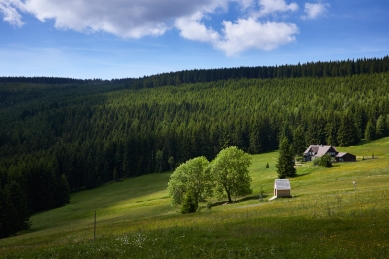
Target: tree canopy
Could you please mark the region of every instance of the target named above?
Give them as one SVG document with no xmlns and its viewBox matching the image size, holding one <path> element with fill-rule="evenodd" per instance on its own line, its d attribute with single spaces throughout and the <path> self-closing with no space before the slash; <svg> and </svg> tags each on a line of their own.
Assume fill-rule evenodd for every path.
<svg viewBox="0 0 389 259">
<path fill-rule="evenodd" d="M 216 186 L 216 193 L 218 197 L 223 197 L 227 196 L 229 202 L 232 202 L 232 196 L 237 197 L 247 195 L 252 193 L 250 186 L 251 180 L 248 169 L 251 163 L 251 159 L 250 155 L 242 150 L 237 148 L 236 146 L 232 146 L 222 150 L 211 163 L 211 171 L 212 177 L 215 182 Z"/>
<path fill-rule="evenodd" d="M 209 163 L 207 159 L 203 157 L 199 157 L 191 159 L 177 167 L 171 176 L 168 185 L 168 189 L 169 195 L 172 199 L 172 204 L 175 205 L 182 204 L 185 197 L 191 199 L 193 194 L 196 205 L 199 202 L 204 201 L 212 195 L 212 184 L 211 177 L 209 173 Z M 185 196 L 189 192 L 191 195 Z"/>
</svg>

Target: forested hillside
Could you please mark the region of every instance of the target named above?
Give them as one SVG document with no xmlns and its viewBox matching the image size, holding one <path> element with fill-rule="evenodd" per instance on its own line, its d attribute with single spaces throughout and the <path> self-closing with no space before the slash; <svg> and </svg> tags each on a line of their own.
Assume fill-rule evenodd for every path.
<svg viewBox="0 0 389 259">
<path fill-rule="evenodd" d="M 204 75 L 210 75 L 215 71 L 226 71 L 226 79 L 219 75 L 202 80 L 180 79 L 187 73 L 200 76 L 200 71 L 185 71 L 138 79 L 103 81 L 96 80 L 92 83 L 30 83 L 25 80 L 3 81 L 0 85 L 0 180 L 1 193 L 0 220 L 1 237 L 8 236 L 23 227 L 30 214 L 65 204 L 69 201 L 69 192 L 94 187 L 109 181 L 170 169 L 191 158 L 203 155 L 211 159 L 224 147 L 234 145 L 250 153 L 260 153 L 277 149 L 279 139 L 284 135 L 292 143 L 296 154 L 301 154 L 309 144 L 353 145 L 365 138 L 369 140 L 389 135 L 389 58 L 380 59 L 319 63 L 273 68 L 271 76 L 251 75 L 231 76 L 244 69 L 222 69 L 205 71 Z M 175 76 L 180 80 L 168 81 Z"/>
</svg>

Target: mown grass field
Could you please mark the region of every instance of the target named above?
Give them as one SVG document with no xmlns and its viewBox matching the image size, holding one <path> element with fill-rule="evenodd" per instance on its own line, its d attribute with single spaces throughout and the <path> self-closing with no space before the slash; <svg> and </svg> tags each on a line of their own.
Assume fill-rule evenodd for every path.
<svg viewBox="0 0 389 259">
<path fill-rule="evenodd" d="M 310 162 L 297 167 L 298 176 L 291 179 L 293 198 L 268 201 L 273 195 L 273 182 L 277 176 L 275 167 L 279 153 L 275 152 L 253 156 L 250 172 L 253 180 L 252 185 L 254 192 L 250 197 L 238 198 L 234 204 L 213 206 L 209 211 L 203 203 L 200 211 L 190 215 L 181 215 L 178 208 L 171 206 L 166 189 L 170 173 L 153 174 L 106 185 L 100 188 L 73 194 L 69 205 L 32 216 L 32 226 L 30 230 L 11 238 L 0 240 L 0 258 L 389 258 L 389 137 L 377 141 L 357 146 L 337 149 L 357 155 L 360 159 L 354 163 L 339 163 L 331 168 L 314 167 Z M 94 212 L 97 212 L 96 240 L 94 241 Z M 259 190 L 264 190 L 265 197 L 262 201 L 258 199 Z M 353 184 L 353 179 L 358 184 L 355 191 Z M 212 200 L 221 205 L 223 201 Z M 267 161 L 271 167 L 265 169 Z M 372 153 L 377 158 L 371 159 Z"/>
</svg>

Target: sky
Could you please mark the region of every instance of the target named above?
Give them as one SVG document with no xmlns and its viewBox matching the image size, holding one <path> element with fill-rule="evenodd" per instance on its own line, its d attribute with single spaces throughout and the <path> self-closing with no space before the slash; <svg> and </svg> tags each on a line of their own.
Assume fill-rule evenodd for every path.
<svg viewBox="0 0 389 259">
<path fill-rule="evenodd" d="M 173 71 L 248 66 L 270 66 L 322 61 L 383 57 L 389 55 L 389 0 L 306 0 L 302 1 L 272 0 L 86 0 L 0 0 L 0 76 L 41 76 L 86 79 L 99 78 L 103 79 L 134 78 Z"/>
</svg>

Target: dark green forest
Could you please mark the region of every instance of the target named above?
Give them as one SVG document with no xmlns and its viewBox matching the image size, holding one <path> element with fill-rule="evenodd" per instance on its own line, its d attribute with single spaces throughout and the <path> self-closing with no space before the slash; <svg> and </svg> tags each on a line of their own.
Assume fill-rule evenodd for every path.
<svg viewBox="0 0 389 259">
<path fill-rule="evenodd" d="M 34 213 L 64 205 L 69 202 L 70 192 L 97 187 L 103 183 L 160 171 L 170 170 L 191 158 L 205 155 L 210 161 L 225 147 L 233 145 L 252 154 L 276 150 L 281 139 L 286 138 L 292 146 L 295 154 L 300 155 L 309 144 L 327 144 L 343 146 L 358 144 L 362 139 L 371 140 L 389 135 L 389 57 L 378 59 L 363 59 L 355 61 L 321 62 L 284 66 L 181 71 L 135 79 L 88 80 L 57 78 L 0 77 L 0 237 L 6 237 L 29 226 L 29 216 Z"/>
</svg>

